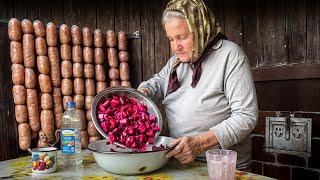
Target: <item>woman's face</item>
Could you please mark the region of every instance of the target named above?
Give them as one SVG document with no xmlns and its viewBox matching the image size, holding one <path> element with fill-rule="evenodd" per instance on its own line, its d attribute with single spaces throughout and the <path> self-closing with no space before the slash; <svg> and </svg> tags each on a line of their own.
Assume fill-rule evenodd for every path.
<svg viewBox="0 0 320 180">
<path fill-rule="evenodd" d="M 170 43 L 170 46 L 174 54 L 177 55 L 181 62 L 190 62 L 192 58 L 193 46 L 193 36 L 189 29 L 188 25 L 186 20 L 177 18 L 173 18 L 172 20 L 165 22 L 164 27 L 168 38 Z"/>
</svg>

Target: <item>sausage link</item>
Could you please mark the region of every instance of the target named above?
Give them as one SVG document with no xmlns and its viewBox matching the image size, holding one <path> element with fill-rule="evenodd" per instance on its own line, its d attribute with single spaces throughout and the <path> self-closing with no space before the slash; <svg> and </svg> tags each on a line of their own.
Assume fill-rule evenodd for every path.
<svg viewBox="0 0 320 180">
<path fill-rule="evenodd" d="M 85 94 L 88 96 L 94 96 L 96 91 L 95 88 L 95 84 L 93 79 L 86 79 L 85 82 Z"/>
<path fill-rule="evenodd" d="M 108 48 L 108 61 L 109 67 L 113 68 L 117 68 L 119 63 L 116 50 L 115 48 Z"/>
<path fill-rule="evenodd" d="M 41 128 L 42 130 L 46 135 L 48 139 L 46 139 L 50 142 L 53 141 L 54 137 L 53 135 L 55 130 L 54 125 L 54 115 L 52 111 L 50 110 L 42 110 L 40 116 Z"/>
<path fill-rule="evenodd" d="M 131 82 L 129 81 L 121 81 L 121 86 L 130 87 L 131 87 Z"/>
<path fill-rule="evenodd" d="M 29 124 L 32 131 L 39 131 L 40 129 L 39 109 L 38 102 L 38 97 L 36 89 L 27 89 L 27 105 L 29 120 Z"/>
<path fill-rule="evenodd" d="M 25 105 L 15 105 L 15 117 L 17 122 L 19 123 L 23 123 L 28 122 L 28 117 L 27 106 Z"/>
<path fill-rule="evenodd" d="M 72 41 L 73 45 L 81 45 L 82 40 L 82 36 L 81 31 L 79 27 L 75 25 L 74 24 L 71 28 L 71 33 Z"/>
<path fill-rule="evenodd" d="M 105 55 L 104 56 L 104 52 L 103 48 L 95 48 L 94 53 L 94 58 L 95 64 L 103 64 Z"/>
<path fill-rule="evenodd" d="M 80 128 L 81 130 L 85 130 L 87 125 L 85 114 L 83 110 L 77 110 L 79 114 L 81 123 L 81 127 Z"/>
<path fill-rule="evenodd" d="M 71 50 L 71 46 L 68 44 L 62 44 L 60 47 L 61 59 L 65 61 L 70 61 L 72 56 Z"/>
<path fill-rule="evenodd" d="M 128 44 L 127 40 L 127 36 L 125 32 L 124 31 L 120 31 L 118 34 L 118 49 L 122 51 L 128 50 L 127 49 L 127 44 Z"/>
<path fill-rule="evenodd" d="M 91 33 L 89 28 L 85 27 L 82 29 L 83 45 L 87 47 L 91 47 L 93 44 L 93 37 L 92 33 Z"/>
<path fill-rule="evenodd" d="M 52 94 L 44 93 L 41 95 L 41 108 L 45 110 L 51 110 L 53 107 L 53 97 L 50 95 Z"/>
<path fill-rule="evenodd" d="M 91 110 L 87 110 L 86 114 L 86 118 L 88 121 L 92 121 L 92 119 Z"/>
<path fill-rule="evenodd" d="M 48 50 L 48 54 L 50 62 L 51 72 L 52 85 L 55 87 L 59 87 L 61 83 L 60 71 L 59 56 L 58 49 L 55 47 L 49 47 Z"/>
<path fill-rule="evenodd" d="M 95 65 L 95 77 L 97 81 L 104 81 L 106 80 L 105 71 L 103 65 Z"/>
<path fill-rule="evenodd" d="M 94 98 L 94 96 L 86 96 L 85 99 L 85 109 L 87 110 L 91 110 L 92 103 Z"/>
<path fill-rule="evenodd" d="M 96 85 L 96 94 L 97 94 L 106 89 L 107 87 L 107 86 L 106 82 L 97 82 Z"/>
<path fill-rule="evenodd" d="M 85 102 L 84 97 L 83 95 L 74 95 L 74 101 L 76 104 L 76 109 L 83 109 L 84 105 Z"/>
<path fill-rule="evenodd" d="M 35 43 L 34 38 L 32 34 L 24 34 L 23 37 L 22 46 L 23 44 L 23 52 L 24 66 L 29 68 L 33 68 L 35 64 Z"/>
<path fill-rule="evenodd" d="M 92 119 L 91 110 L 87 110 L 86 113 L 86 120 L 88 121 L 92 121 Z"/>
<path fill-rule="evenodd" d="M 110 83 L 110 87 L 115 87 L 120 86 L 120 82 L 117 80 L 111 80 Z"/>
<path fill-rule="evenodd" d="M 94 32 L 94 46 L 98 48 L 102 48 L 103 47 L 103 43 L 104 39 L 102 31 L 100 29 L 96 29 Z"/>
<path fill-rule="evenodd" d="M 95 69 L 94 70 L 94 65 L 90 64 L 85 64 L 84 67 L 84 77 L 87 78 L 93 78 L 94 77 L 94 73 Z"/>
<path fill-rule="evenodd" d="M 30 149 L 31 143 L 31 131 L 29 125 L 26 123 L 22 123 L 18 125 L 19 142 L 19 146 L 21 150 L 28 150 L 29 147 Z"/>
<path fill-rule="evenodd" d="M 83 58 L 82 54 L 82 50 L 80 46 L 78 45 L 74 45 L 72 49 L 72 58 L 73 62 L 78 63 L 82 62 L 82 56 Z"/>
<path fill-rule="evenodd" d="M 12 80 L 13 84 L 18 85 L 23 85 L 25 82 L 25 69 L 23 65 L 19 64 L 12 64 L 11 68 L 12 74 Z"/>
<path fill-rule="evenodd" d="M 116 47 L 117 43 L 117 38 L 115 33 L 113 32 L 115 31 L 109 30 L 108 29 L 106 38 L 107 44 L 107 46 L 110 47 Z"/>
<path fill-rule="evenodd" d="M 10 54 L 11 60 L 13 64 L 22 64 L 23 62 L 23 52 L 21 42 L 19 42 L 11 41 L 10 44 Z"/>
<path fill-rule="evenodd" d="M 83 67 L 83 64 L 81 63 L 74 63 L 73 66 L 73 77 L 78 78 L 84 77 L 83 76 L 84 71 Z"/>
<path fill-rule="evenodd" d="M 83 95 L 85 90 L 83 89 L 85 89 L 84 84 L 84 80 L 81 78 L 75 78 L 74 81 L 74 93 L 79 95 Z"/>
<path fill-rule="evenodd" d="M 119 60 L 122 62 L 128 62 L 129 58 L 129 55 L 127 51 L 120 51 L 119 54 Z"/>
<path fill-rule="evenodd" d="M 115 68 L 110 68 L 109 71 L 109 78 L 112 80 L 118 80 L 119 78 L 119 70 Z"/>
<path fill-rule="evenodd" d="M 87 128 L 88 135 L 91 137 L 94 136 L 98 136 L 99 134 L 99 133 L 95 127 L 93 123 L 93 121 L 88 121 Z"/>
<path fill-rule="evenodd" d="M 41 92 L 46 93 L 51 93 L 52 91 L 52 84 L 50 76 L 45 74 L 40 74 L 38 78 L 39 80 L 39 84 Z"/>
<path fill-rule="evenodd" d="M 33 25 L 30 20 L 26 19 L 24 19 L 21 23 L 22 28 L 22 32 L 25 34 L 32 34 L 33 32 Z"/>
<path fill-rule="evenodd" d="M 35 88 L 37 80 L 36 78 L 35 71 L 34 73 L 33 69 L 29 68 L 25 68 L 25 87 L 28 88 Z"/>
<path fill-rule="evenodd" d="M 15 18 L 11 18 L 8 23 L 8 35 L 10 40 L 15 41 L 20 41 L 21 39 L 22 33 L 22 29 L 21 24 L 19 20 Z"/>
<path fill-rule="evenodd" d="M 62 79 L 61 87 L 61 91 L 64 96 L 70 96 L 72 94 L 73 90 L 73 85 L 72 80 L 68 79 Z"/>
<path fill-rule="evenodd" d="M 62 128 L 61 127 L 62 118 L 63 114 L 63 109 L 62 98 L 61 89 L 59 88 L 54 88 L 53 91 L 54 110 L 55 120 L 55 127 L 58 129 Z"/>
<path fill-rule="evenodd" d="M 51 22 L 49 22 L 46 27 L 46 36 L 47 44 L 49 47 L 53 47 L 57 46 L 57 29 L 55 24 Z"/>
<path fill-rule="evenodd" d="M 42 37 L 37 37 L 35 41 L 36 54 L 39 56 L 42 55 L 46 55 L 47 53 L 47 48 L 45 39 Z"/>
<path fill-rule="evenodd" d="M 123 81 L 128 81 L 129 79 L 130 74 L 129 70 L 129 66 L 127 62 L 121 62 L 120 65 L 119 69 L 120 73 L 120 79 Z"/>
<path fill-rule="evenodd" d="M 36 19 L 33 23 L 33 27 L 34 31 L 36 37 L 44 37 L 46 34 L 46 30 L 43 23 L 41 21 L 37 20 Z"/>
<path fill-rule="evenodd" d="M 89 137 L 87 132 L 88 131 L 84 130 L 80 132 L 81 140 L 81 148 L 84 149 L 88 148 L 89 141 Z"/>
<path fill-rule="evenodd" d="M 71 41 L 71 33 L 69 28 L 66 24 L 62 24 L 60 27 L 59 32 L 59 36 L 61 44 L 69 44 Z"/>
<path fill-rule="evenodd" d="M 85 63 L 93 63 L 93 55 L 94 57 L 93 53 L 93 49 L 90 47 L 84 47 L 83 50 L 83 59 Z"/>
<path fill-rule="evenodd" d="M 37 65 L 39 73 L 45 74 L 49 74 L 50 72 L 50 65 L 49 60 L 47 56 L 37 56 Z"/>
<path fill-rule="evenodd" d="M 71 78 L 73 74 L 73 67 L 71 62 L 69 61 L 62 61 L 61 64 L 61 74 L 63 78 Z"/>
<path fill-rule="evenodd" d="M 22 85 L 14 85 L 12 89 L 13 96 L 14 100 L 14 103 L 17 105 L 22 105 L 26 103 L 27 93 L 26 88 Z"/>
</svg>

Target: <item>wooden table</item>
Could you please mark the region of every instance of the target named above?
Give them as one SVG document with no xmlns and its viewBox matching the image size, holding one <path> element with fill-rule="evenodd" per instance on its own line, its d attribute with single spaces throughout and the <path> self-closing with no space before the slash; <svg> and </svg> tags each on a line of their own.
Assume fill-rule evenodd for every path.
<svg viewBox="0 0 320 180">
<path fill-rule="evenodd" d="M 98 166 L 93 157 L 91 153 L 87 150 L 83 151 L 84 159 L 83 163 L 78 169 L 72 168 L 62 168 L 62 165 L 59 160 L 60 156 L 60 152 L 58 152 L 58 167 L 56 173 L 42 175 L 40 174 L 33 174 L 31 168 L 31 156 L 28 156 L 10 160 L 0 162 L 0 179 L 86 179 L 90 179 L 119 180 L 125 179 L 132 180 L 167 180 L 176 179 L 205 180 L 209 179 L 207 167 L 206 163 L 198 162 L 193 162 L 187 165 L 182 165 L 177 161 L 171 158 L 168 163 L 162 168 L 152 173 L 142 175 L 132 176 L 124 176 L 112 174 L 104 170 Z M 262 180 L 267 179 L 273 179 L 264 176 L 248 173 L 241 171 L 236 171 L 235 179 L 251 180 L 256 179 Z"/>
</svg>

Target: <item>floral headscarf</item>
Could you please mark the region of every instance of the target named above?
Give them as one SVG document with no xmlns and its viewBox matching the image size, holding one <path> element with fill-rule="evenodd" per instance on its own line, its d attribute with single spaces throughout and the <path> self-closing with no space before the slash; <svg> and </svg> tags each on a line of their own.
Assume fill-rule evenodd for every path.
<svg viewBox="0 0 320 180">
<path fill-rule="evenodd" d="M 176 11 L 182 13 L 186 18 L 191 33 L 193 33 L 194 37 L 193 41 L 194 45 L 194 50 L 192 54 L 192 58 L 191 62 L 194 66 L 192 81 L 191 87 L 195 87 L 200 79 L 201 73 L 201 65 L 204 58 L 208 55 L 212 48 L 216 43 L 220 39 L 226 39 L 221 33 L 221 29 L 215 17 L 212 12 L 208 9 L 202 0 L 171 0 L 167 5 L 165 11 Z M 174 63 L 169 82 L 167 93 L 167 95 L 172 92 L 179 88 L 180 85 L 178 81 L 176 70 L 181 63 L 178 57 Z"/>
</svg>

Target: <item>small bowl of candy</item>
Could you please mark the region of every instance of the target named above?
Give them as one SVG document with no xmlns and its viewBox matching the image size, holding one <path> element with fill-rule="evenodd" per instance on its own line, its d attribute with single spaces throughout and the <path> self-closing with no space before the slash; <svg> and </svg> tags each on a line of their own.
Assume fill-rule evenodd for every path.
<svg viewBox="0 0 320 180">
<path fill-rule="evenodd" d="M 161 131 L 163 122 L 161 114 L 155 103 L 151 99 L 135 89 L 127 87 L 112 87 L 106 89 L 94 97 L 91 110 L 93 124 L 101 135 L 108 140 L 111 144 L 115 144 L 121 147 L 125 147 L 140 151 L 145 151 L 148 144 L 154 144 L 154 140 L 158 137 Z"/>
<path fill-rule="evenodd" d="M 168 160 L 163 156 L 173 147 L 169 147 L 170 142 L 174 140 L 172 137 L 159 136 L 155 139 L 153 145 L 149 144 L 144 151 L 140 151 L 134 150 L 130 148 L 123 148 L 114 144 L 110 144 L 107 139 L 102 140 L 94 142 L 89 144 L 88 149 L 92 152 L 95 159 L 98 165 L 103 169 L 114 174 L 127 175 L 142 174 L 151 172 L 161 168 L 166 164 Z"/>
</svg>

